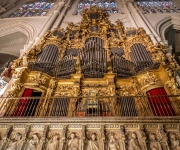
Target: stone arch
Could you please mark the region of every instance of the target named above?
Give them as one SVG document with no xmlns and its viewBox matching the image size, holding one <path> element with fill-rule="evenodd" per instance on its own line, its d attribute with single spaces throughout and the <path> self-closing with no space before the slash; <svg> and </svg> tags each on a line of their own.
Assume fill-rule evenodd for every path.
<svg viewBox="0 0 180 150">
<path fill-rule="evenodd" d="M 173 26 L 174 29 L 179 30 L 180 30 L 180 19 L 179 17 L 171 16 L 172 17 L 167 17 L 163 19 L 156 23 L 155 27 L 156 31 L 160 36 L 161 38 L 163 43 L 166 44 L 167 44 L 167 40 L 166 39 L 165 34 L 167 30 L 170 26 Z"/>
<path fill-rule="evenodd" d="M 19 57 L 20 55 L 20 50 L 23 49 L 25 44 L 26 44 L 27 40 L 27 36 L 21 32 L 17 31 L 18 32 L 14 32 L 1 37 L 0 38 L 0 45 L 1 53 L 5 54 L 9 54 Z"/>
<path fill-rule="evenodd" d="M 36 28 L 31 24 L 21 20 L 17 20 L 17 21 L 8 22 L 1 25 L 0 30 L 0 37 L 16 32 L 18 32 L 18 31 L 26 35 L 27 36 L 27 40 L 26 44 L 27 44 L 31 41 L 32 41 L 35 36 L 36 32 Z"/>
<path fill-rule="evenodd" d="M 18 21 L 12 21 L 2 24 L 0 28 L 0 39 L 1 41 L 5 41 L 6 42 L 2 44 L 4 48 L 4 51 L 2 48 L 1 54 L 2 53 L 12 54 L 16 56 L 20 56 L 20 50 L 24 49 L 24 46 L 29 44 L 34 38 L 36 34 L 36 30 L 34 26 L 33 25 L 28 23 L 24 21 L 16 20 Z M 23 38 L 21 39 L 23 40 L 18 42 L 20 43 L 16 44 L 19 40 L 14 38 L 13 40 L 17 40 L 17 42 L 14 44 L 18 45 L 19 49 L 14 50 L 13 44 L 11 48 L 9 47 L 8 42 L 12 42 L 13 41 L 7 40 L 8 38 L 12 39 L 13 37 L 10 35 L 16 35 L 14 34 L 18 35 L 19 38 Z M 6 43 L 7 43 L 7 46 L 3 45 Z M 5 50 L 7 47 L 8 49 L 9 50 Z"/>
<path fill-rule="evenodd" d="M 156 24 L 156 29 L 159 34 L 161 38 L 163 43 L 170 46 L 168 47 L 170 48 L 173 55 L 175 55 L 175 59 L 180 65 L 180 58 L 179 60 L 180 52 L 179 48 L 180 46 L 179 42 L 180 36 L 180 18 L 175 16 L 170 16 L 172 17 L 168 17 L 161 20 Z"/>
</svg>

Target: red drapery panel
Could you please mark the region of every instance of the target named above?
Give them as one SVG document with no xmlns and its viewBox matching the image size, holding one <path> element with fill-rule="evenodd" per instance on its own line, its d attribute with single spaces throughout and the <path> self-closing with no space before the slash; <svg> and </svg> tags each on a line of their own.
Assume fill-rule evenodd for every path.
<svg viewBox="0 0 180 150">
<path fill-rule="evenodd" d="M 149 102 L 153 111 L 154 115 L 157 116 L 175 116 L 175 113 L 172 107 L 168 96 L 164 88 L 162 87 L 160 88 L 156 88 L 148 91 L 147 93 L 149 96 Z"/>
<path fill-rule="evenodd" d="M 27 98 L 24 98 L 20 100 L 17 106 L 13 116 L 23 116 L 25 112 L 29 102 L 29 98 L 25 99 Z M 33 91 L 32 89 L 25 89 L 24 93 L 23 93 L 22 97 L 30 97 Z"/>
</svg>

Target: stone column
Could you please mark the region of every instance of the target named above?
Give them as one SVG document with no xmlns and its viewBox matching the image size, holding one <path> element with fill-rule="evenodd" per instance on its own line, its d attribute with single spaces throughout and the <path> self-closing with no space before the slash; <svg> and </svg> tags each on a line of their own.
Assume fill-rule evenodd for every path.
<svg viewBox="0 0 180 150">
<path fill-rule="evenodd" d="M 58 8 L 55 10 L 53 14 L 50 14 L 46 22 L 42 28 L 43 29 L 39 31 L 35 37 L 36 37 L 34 40 L 29 42 L 29 43 L 23 51 L 21 51 L 21 55 L 23 55 L 26 50 L 30 49 L 33 45 L 37 45 L 41 37 L 43 37 L 46 32 L 51 29 L 52 26 L 57 18 L 59 14 L 63 8 L 64 6 L 64 2 L 59 2 Z"/>
<path fill-rule="evenodd" d="M 160 36 L 158 35 L 152 26 L 146 18 L 144 14 L 142 14 L 142 12 L 136 7 L 137 10 L 139 14 L 142 18 L 147 26 L 152 32 L 156 38 L 156 39 L 159 43 L 161 40 Z"/>
<path fill-rule="evenodd" d="M 46 24 L 41 32 L 40 32 L 35 41 L 34 44 L 35 46 L 39 41 L 39 40 L 47 31 L 51 29 L 51 28 L 58 16 L 64 6 L 64 2 L 59 2 L 59 6 L 58 7 L 54 12 Z"/>
<path fill-rule="evenodd" d="M 128 16 L 128 17 L 130 20 L 133 27 L 137 28 L 137 25 L 134 20 L 131 14 L 126 5 L 126 2 L 123 0 L 122 0 L 124 8 Z"/>
<path fill-rule="evenodd" d="M 151 40 L 152 40 L 154 44 L 158 42 L 157 41 L 152 33 L 148 27 L 145 23 L 141 16 L 139 14 L 135 7 L 133 6 L 132 2 L 128 2 L 128 7 L 131 12 L 132 15 L 138 27 L 141 27 L 145 29 L 147 33 L 151 38 Z"/>
<path fill-rule="evenodd" d="M 52 31 L 54 28 L 58 28 L 60 25 L 62 21 L 68 10 L 68 9 L 70 6 L 72 2 L 71 0 L 68 0 L 66 4 L 65 5 L 64 9 L 62 11 L 59 15 L 51 28 Z"/>
</svg>

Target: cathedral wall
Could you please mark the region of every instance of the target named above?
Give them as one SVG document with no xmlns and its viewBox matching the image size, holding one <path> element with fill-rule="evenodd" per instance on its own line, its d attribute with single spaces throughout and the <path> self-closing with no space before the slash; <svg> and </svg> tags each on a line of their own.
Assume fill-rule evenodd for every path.
<svg viewBox="0 0 180 150">
<path fill-rule="evenodd" d="M 65 13 L 65 16 L 60 26 L 60 27 L 65 28 L 66 28 L 69 22 L 72 22 L 77 23 L 81 21 L 81 17 L 83 17 L 79 14 L 80 15 L 76 15 L 74 14 L 77 8 L 79 1 L 80 0 L 75 0 L 68 11 L 66 15 Z M 120 2 L 116 0 L 116 2 L 118 9 L 119 13 L 114 13 L 116 14 L 111 13 L 109 19 L 112 23 L 116 23 L 114 22 L 119 19 L 122 20 L 124 26 L 127 27 L 133 27 L 121 3 Z"/>
</svg>

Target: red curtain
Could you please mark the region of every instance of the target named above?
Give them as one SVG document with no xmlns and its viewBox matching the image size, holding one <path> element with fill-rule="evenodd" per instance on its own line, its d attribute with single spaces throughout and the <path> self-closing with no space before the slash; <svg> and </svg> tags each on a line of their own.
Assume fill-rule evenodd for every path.
<svg viewBox="0 0 180 150">
<path fill-rule="evenodd" d="M 149 95 L 148 99 L 152 109 L 155 116 L 175 116 L 175 113 L 172 107 L 168 96 L 164 88 L 162 87 L 160 88 L 156 88 L 148 91 L 147 94 Z"/>
<path fill-rule="evenodd" d="M 28 104 L 30 100 L 29 98 L 23 98 L 22 100 L 21 98 L 17 106 L 13 116 L 23 116 L 25 112 L 27 107 L 28 107 Z M 30 97 L 33 91 L 32 89 L 25 89 L 24 93 L 23 93 L 22 97 Z"/>
</svg>

